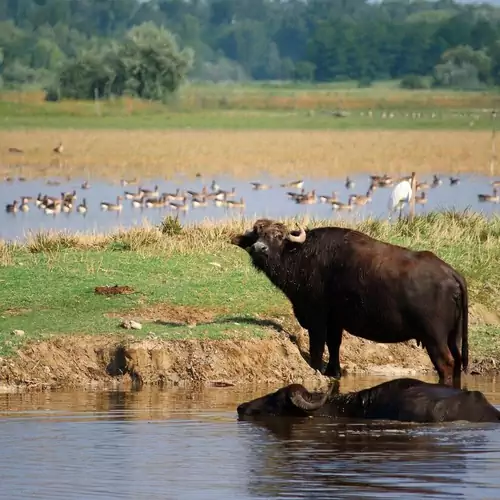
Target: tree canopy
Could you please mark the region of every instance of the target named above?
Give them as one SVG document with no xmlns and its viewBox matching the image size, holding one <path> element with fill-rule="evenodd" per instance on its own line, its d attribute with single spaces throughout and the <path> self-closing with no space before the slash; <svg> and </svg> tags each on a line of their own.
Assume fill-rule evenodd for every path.
<svg viewBox="0 0 500 500">
<path fill-rule="evenodd" d="M 375 3 L 364 0 L 53 0 L 0 0 L 0 74 L 4 85 L 15 86 L 26 83 L 59 85 L 61 95 L 93 97 L 96 90 L 100 96 L 129 93 L 150 99 L 162 99 L 177 87 L 184 77 L 202 80 L 299 80 L 320 82 L 353 79 L 365 82 L 380 79 L 411 77 L 407 82 L 410 86 L 419 83 L 414 77 L 433 76 L 434 85 L 474 88 L 500 83 L 500 9 L 489 4 L 471 5 L 447 0 L 385 0 Z"/>
</svg>

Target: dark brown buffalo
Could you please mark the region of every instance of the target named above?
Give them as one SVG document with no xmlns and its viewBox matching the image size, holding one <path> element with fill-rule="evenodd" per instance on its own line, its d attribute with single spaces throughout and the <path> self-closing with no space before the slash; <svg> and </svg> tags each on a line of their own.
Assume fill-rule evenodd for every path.
<svg viewBox="0 0 500 500">
<path fill-rule="evenodd" d="M 341 376 L 339 353 L 343 330 L 360 337 L 376 342 L 393 343 L 415 339 L 424 345 L 442 381 L 450 386 L 453 378 L 459 383 L 462 368 L 466 372 L 468 361 L 468 295 L 466 282 L 460 274 L 445 262 L 429 251 L 415 251 L 380 241 L 358 231 L 345 228 L 325 227 L 290 232 L 282 223 L 266 219 L 256 220 L 252 230 L 232 238 L 231 242 L 248 251 L 255 268 L 263 272 L 291 301 L 296 318 L 302 327 L 308 330 L 310 342 L 310 364 L 315 369 L 321 370 L 325 341 L 328 347 L 330 358 L 325 374 L 338 378 Z"/>
<path fill-rule="evenodd" d="M 447 422 L 460 420 L 474 422 L 500 422 L 500 412 L 490 404 L 480 391 L 470 391 L 439 384 L 433 384 L 410 378 L 401 378 L 385 382 L 365 390 L 343 394 L 334 394 L 332 388 L 337 387 L 334 383 L 331 389 L 324 393 L 311 393 L 301 384 L 292 384 L 272 393 L 238 406 L 237 411 L 240 418 L 275 416 L 302 417 L 312 415 L 356 419 L 377 419 L 419 422 Z"/>
</svg>

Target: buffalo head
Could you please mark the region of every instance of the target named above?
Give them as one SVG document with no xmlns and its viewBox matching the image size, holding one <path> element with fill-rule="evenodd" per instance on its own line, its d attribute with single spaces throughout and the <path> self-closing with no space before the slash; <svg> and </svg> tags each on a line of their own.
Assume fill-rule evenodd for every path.
<svg viewBox="0 0 500 500">
<path fill-rule="evenodd" d="M 255 222 L 252 230 L 247 231 L 243 234 L 234 236 L 230 242 L 248 251 L 252 256 L 256 254 L 267 255 L 272 251 L 278 253 L 287 242 L 302 244 L 306 239 L 306 232 L 302 227 L 297 231 L 289 231 L 284 224 L 267 219 L 260 219 Z"/>
<path fill-rule="evenodd" d="M 292 384 L 282 388 L 275 392 L 245 403 L 240 404 L 237 409 L 238 415 L 241 418 L 247 417 L 284 416 L 306 416 L 322 407 L 331 395 L 334 389 L 338 390 L 338 382 L 335 382 L 325 394 L 317 393 L 311 393 L 302 384 Z"/>
</svg>

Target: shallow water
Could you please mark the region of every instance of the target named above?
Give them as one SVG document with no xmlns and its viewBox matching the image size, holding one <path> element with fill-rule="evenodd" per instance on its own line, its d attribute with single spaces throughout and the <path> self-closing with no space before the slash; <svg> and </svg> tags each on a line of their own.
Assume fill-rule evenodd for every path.
<svg viewBox="0 0 500 500">
<path fill-rule="evenodd" d="M 29 212 L 12 214 L 2 209 L 0 213 L 0 239 L 23 239 L 30 231 L 57 230 L 106 232 L 121 227 L 129 227 L 145 223 L 158 224 L 166 215 L 178 213 L 168 208 L 134 208 L 129 200 L 124 200 L 122 212 L 104 212 L 100 210 L 100 201 L 116 203 L 116 197 L 125 191 L 136 192 L 137 186 L 122 187 L 118 182 L 114 184 L 91 179 L 91 189 L 81 190 L 82 179 L 65 180 L 59 179 L 62 183 L 58 186 L 48 186 L 44 180 L 5 182 L 0 183 L 0 201 L 5 205 L 22 196 L 37 196 L 40 192 L 49 196 L 60 196 L 61 192 L 77 191 L 77 205 L 86 197 L 88 212 L 83 215 L 74 211 L 68 214 L 48 215 L 31 203 Z M 387 218 L 388 212 L 387 206 L 392 188 L 378 188 L 373 194 L 372 202 L 351 212 L 334 211 L 329 204 L 299 205 L 287 198 L 286 193 L 297 189 L 280 187 L 281 179 L 260 177 L 242 181 L 230 178 L 217 178 L 221 189 L 230 190 L 235 186 L 237 202 L 243 196 L 246 205 L 244 209 L 231 209 L 216 207 L 212 201 L 205 208 L 190 208 L 188 212 L 179 212 L 182 222 L 200 221 L 206 218 L 219 220 L 244 217 L 252 219 L 258 216 L 274 218 L 308 214 L 310 217 L 335 220 L 342 219 L 361 219 L 367 217 Z M 450 186 L 448 175 L 442 175 L 443 185 L 427 191 L 429 200 L 425 206 L 417 205 L 417 213 L 434 210 L 451 209 L 464 210 L 468 208 L 489 215 L 500 212 L 500 204 L 477 202 L 477 193 L 492 194 L 491 178 L 477 175 L 462 175 L 459 185 Z M 349 193 L 365 194 L 369 185 L 369 176 L 364 174 L 351 177 L 357 183 L 352 191 L 345 188 L 345 179 L 305 179 L 304 188 L 307 192 L 315 188 L 317 195 L 331 195 L 332 191 L 336 191 L 340 200 L 347 204 Z M 201 191 L 203 185 L 210 187 L 211 179 L 190 181 L 181 178 L 169 182 L 159 179 L 144 180 L 141 184 L 151 189 L 158 184 L 160 192 L 175 192 L 177 188 Z M 273 186 L 270 190 L 254 191 L 250 181 L 264 182 Z M 432 181 L 432 176 L 422 180 Z"/>
<path fill-rule="evenodd" d="M 0 395 L 0 447 L 2 455 L 0 498 L 11 499 L 25 498 L 70 499 L 105 498 L 233 499 L 274 498 L 442 498 L 497 499 L 500 494 L 500 433 L 497 425 L 459 423 L 440 425 L 420 425 L 389 422 L 337 423 L 325 419 L 277 420 L 267 425 L 237 421 L 235 409 L 238 403 L 269 392 L 272 386 L 251 389 L 215 388 L 193 391 L 179 388 L 133 392 L 56 392 Z M 468 389 L 481 389 L 493 404 L 500 404 L 500 387 L 494 378 L 472 377 L 467 380 Z M 356 390 L 374 385 L 386 379 L 379 377 L 350 377 L 342 380 L 341 391 Z"/>
</svg>

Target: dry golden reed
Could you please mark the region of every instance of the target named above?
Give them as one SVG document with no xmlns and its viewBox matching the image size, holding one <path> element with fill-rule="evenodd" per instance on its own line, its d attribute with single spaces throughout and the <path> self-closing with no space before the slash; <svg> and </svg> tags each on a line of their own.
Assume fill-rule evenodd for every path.
<svg viewBox="0 0 500 500">
<path fill-rule="evenodd" d="M 373 173 L 404 174 L 415 170 L 420 176 L 436 172 L 450 173 L 471 172 L 490 174 L 491 144 L 491 131 L 378 131 L 374 130 L 356 131 L 247 130 L 243 131 L 221 130 L 16 130 L 0 132 L 0 176 L 23 176 L 29 178 L 55 176 L 102 178 L 118 182 L 122 178 L 170 178 L 181 173 L 191 178 L 198 172 L 205 177 L 223 174 L 245 179 L 250 177 L 255 180 L 265 173 L 278 177 L 303 177 L 320 178 L 342 176 L 349 173 Z M 61 140 L 65 147 L 63 155 L 55 155 L 51 150 Z M 8 147 L 23 148 L 23 154 L 8 153 Z M 495 149 L 500 150 L 500 144 L 497 136 Z"/>
</svg>

